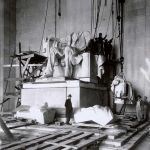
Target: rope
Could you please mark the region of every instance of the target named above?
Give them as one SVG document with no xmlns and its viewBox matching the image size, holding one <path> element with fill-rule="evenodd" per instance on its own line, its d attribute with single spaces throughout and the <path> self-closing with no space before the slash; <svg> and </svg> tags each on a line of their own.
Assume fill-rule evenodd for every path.
<svg viewBox="0 0 150 150">
<path fill-rule="evenodd" d="M 106 34 L 104 35 L 107 35 L 109 27 L 111 15 L 112 15 L 112 3 L 111 6 L 110 13 L 108 23 L 106 30 Z"/>
<path fill-rule="evenodd" d="M 61 0 L 59 0 L 59 4 L 58 11 L 58 16 L 61 17 Z"/>
<path fill-rule="evenodd" d="M 104 9 L 105 9 L 105 5 L 103 8 L 101 17 L 99 27 L 100 28 L 102 22 Z"/>
<path fill-rule="evenodd" d="M 123 21 L 124 17 L 123 19 L 124 15 L 124 6 L 123 5 L 125 4 L 121 3 L 120 6 L 121 4 L 120 8 L 121 6 L 121 35 L 120 39 L 121 37 L 120 42 L 121 42 L 120 45 L 120 54 L 122 58 L 123 56 L 123 44 L 124 40 L 123 42 L 124 28 L 124 22 L 123 24 L 124 20 Z"/>
<path fill-rule="evenodd" d="M 55 37 L 56 39 L 56 34 L 57 30 L 56 32 L 57 28 L 57 1 L 55 0 Z"/>
<path fill-rule="evenodd" d="M 99 0 L 98 7 L 97 15 L 96 22 L 95 30 L 94 34 L 94 38 L 95 38 L 97 31 L 98 24 L 99 20 L 99 16 L 101 4 L 101 0 Z"/>
<path fill-rule="evenodd" d="M 114 39 L 115 30 L 116 26 L 114 29 L 114 4 L 113 0 L 112 1 L 112 38 Z"/>
<path fill-rule="evenodd" d="M 126 1 L 122 0 L 123 1 L 116 0 L 116 11 L 117 15 L 118 27 L 119 34 L 118 38 L 119 36 L 120 51 L 120 58 L 121 68 L 121 72 L 123 72 L 123 65 L 124 61 L 123 52 L 123 40 L 124 26 L 123 22 L 124 20 L 123 21 L 124 17 L 123 19 L 124 15 L 124 2 Z"/>
<path fill-rule="evenodd" d="M 92 33 L 93 25 L 94 15 L 94 11 L 93 13 L 94 9 L 94 0 L 91 0 L 91 35 Z"/>
<path fill-rule="evenodd" d="M 46 11 L 44 19 L 44 24 L 42 34 L 42 38 L 41 39 L 39 53 L 40 53 L 42 47 L 42 43 L 44 36 L 46 24 L 47 20 L 48 6 L 49 0 L 47 0 L 46 7 Z"/>
</svg>

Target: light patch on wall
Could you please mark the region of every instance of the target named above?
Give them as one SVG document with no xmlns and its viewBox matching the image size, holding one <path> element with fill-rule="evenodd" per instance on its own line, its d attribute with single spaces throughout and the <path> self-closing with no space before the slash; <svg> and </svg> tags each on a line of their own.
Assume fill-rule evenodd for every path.
<svg viewBox="0 0 150 150">
<path fill-rule="evenodd" d="M 145 69 L 141 67 L 140 68 L 141 73 L 142 73 L 148 82 L 150 82 L 150 59 L 148 58 L 145 59 L 145 60 L 147 68 L 148 69 Z"/>
</svg>

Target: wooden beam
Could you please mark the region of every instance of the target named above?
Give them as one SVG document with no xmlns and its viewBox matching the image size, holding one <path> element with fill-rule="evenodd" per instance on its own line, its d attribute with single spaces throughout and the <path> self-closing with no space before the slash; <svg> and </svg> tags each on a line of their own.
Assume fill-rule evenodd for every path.
<svg viewBox="0 0 150 150">
<path fill-rule="evenodd" d="M 6 135 L 10 141 L 14 141 L 15 139 L 13 135 L 7 126 L 4 122 L 2 118 L 1 117 L 0 115 L 0 125 Z"/>
</svg>

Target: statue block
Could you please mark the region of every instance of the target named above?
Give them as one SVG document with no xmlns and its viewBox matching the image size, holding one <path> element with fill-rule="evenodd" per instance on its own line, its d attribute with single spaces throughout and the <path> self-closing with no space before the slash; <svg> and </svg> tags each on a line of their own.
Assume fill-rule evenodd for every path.
<svg viewBox="0 0 150 150">
<path fill-rule="evenodd" d="M 23 84 L 23 88 L 21 92 L 21 95 L 22 105 L 36 106 L 40 108 L 42 106 L 46 103 L 47 103 L 50 108 L 60 109 L 64 110 L 65 108 L 65 101 L 67 97 L 67 95 L 71 94 L 72 96 L 72 100 L 71 98 L 72 104 L 74 109 L 82 107 L 89 107 L 95 105 L 102 105 L 106 102 L 108 101 L 108 97 L 107 88 L 98 86 L 97 84 L 93 83 L 84 82 L 79 80 L 64 80 L 66 81 L 58 82 L 53 82 L 47 83 L 49 82 L 43 83 L 25 83 Z M 58 112 L 61 113 L 63 112 Z"/>
<path fill-rule="evenodd" d="M 77 65 L 73 66 L 73 74 L 72 78 L 74 79 L 78 79 L 82 81 L 92 82 L 97 83 L 97 78 L 96 80 L 97 73 L 97 69 L 96 56 L 91 54 L 87 52 L 82 54 L 83 59 L 81 63 Z M 54 79 L 56 77 L 64 77 L 65 75 L 65 66 L 62 67 L 60 64 L 58 64 L 54 66 L 54 70 L 53 75 Z"/>
</svg>

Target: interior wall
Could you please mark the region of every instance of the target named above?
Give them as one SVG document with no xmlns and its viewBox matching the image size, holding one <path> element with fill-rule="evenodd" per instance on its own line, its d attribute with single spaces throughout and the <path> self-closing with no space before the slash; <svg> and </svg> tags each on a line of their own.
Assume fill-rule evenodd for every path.
<svg viewBox="0 0 150 150">
<path fill-rule="evenodd" d="M 45 32 L 44 37 L 61 37 L 65 36 L 71 32 L 84 31 L 90 30 L 90 0 L 69 0 L 61 1 L 61 17 L 58 16 L 58 0 L 49 0 L 48 3 L 47 17 L 45 27 Z M 44 24 L 46 12 L 47 0 L 17 0 L 17 43 L 21 42 L 23 51 L 28 51 L 30 48 L 30 50 L 39 51 L 41 43 Z M 56 12 L 56 17 L 55 14 L 55 10 Z M 56 1 L 56 5 L 55 4 Z M 55 9 L 56 6 L 56 10 Z"/>
<path fill-rule="evenodd" d="M 14 51 L 16 51 L 16 0 L 5 0 L 4 3 L 4 30 L 3 28 L 4 36 L 4 49 L 3 53 L 4 65 L 10 65 L 12 61 L 12 56 L 14 55 Z M 9 77 L 9 75 L 10 67 L 3 67 L 3 75 L 4 73 L 3 79 L 4 83 L 3 85 L 4 93 L 8 95 L 16 94 L 15 93 L 15 82 L 8 82 L 8 85 L 6 89 L 6 82 Z M 10 101 L 7 101 L 4 105 L 4 111 L 9 111 L 14 109 L 15 108 L 15 104 L 14 99 L 10 99 Z M 11 70 L 10 74 L 10 78 L 15 78 L 16 74 L 16 69 L 14 66 Z M 12 62 L 15 63 L 15 62 L 16 61 Z"/>
<path fill-rule="evenodd" d="M 92 0 L 61 0 L 61 16 L 58 16 L 59 4 L 59 0 L 48 0 L 48 5 L 46 21 L 45 28 L 44 37 L 53 37 L 62 38 L 73 32 L 77 32 L 88 31 L 94 33 L 96 18 L 97 15 L 96 12 L 98 5 L 99 0 L 94 0 L 94 6 L 91 4 Z M 34 51 L 39 51 L 41 43 L 43 31 L 47 5 L 47 0 L 17 0 L 17 6 L 16 4 L 17 12 L 16 16 L 17 20 L 17 36 L 16 34 L 17 42 L 17 47 L 19 42 L 21 42 L 23 51 L 33 50 Z M 98 28 L 98 32 L 102 32 L 104 36 L 107 32 L 109 40 L 112 36 L 112 34 L 111 21 L 112 17 L 110 15 L 110 22 L 109 19 L 109 18 L 111 6 L 112 1 L 108 0 L 106 5 L 104 4 L 105 0 L 102 0 L 101 6 L 101 10 L 99 15 L 99 19 L 101 23 L 99 23 Z M 109 26 L 105 26 L 105 24 L 108 24 L 108 20 L 109 22 Z M 95 7 L 95 11 L 91 9 Z"/>
<path fill-rule="evenodd" d="M 150 49 L 150 1 L 148 0 L 126 0 L 125 5 L 125 15 L 124 36 L 124 49 L 125 65 L 124 67 L 127 80 L 131 81 L 135 89 L 135 93 L 140 95 L 143 96 L 147 96 L 149 101 L 150 101 Z"/>
<path fill-rule="evenodd" d="M 4 44 L 4 0 L 0 0 L 0 102 L 2 102 L 3 96 L 3 58 Z"/>
</svg>

